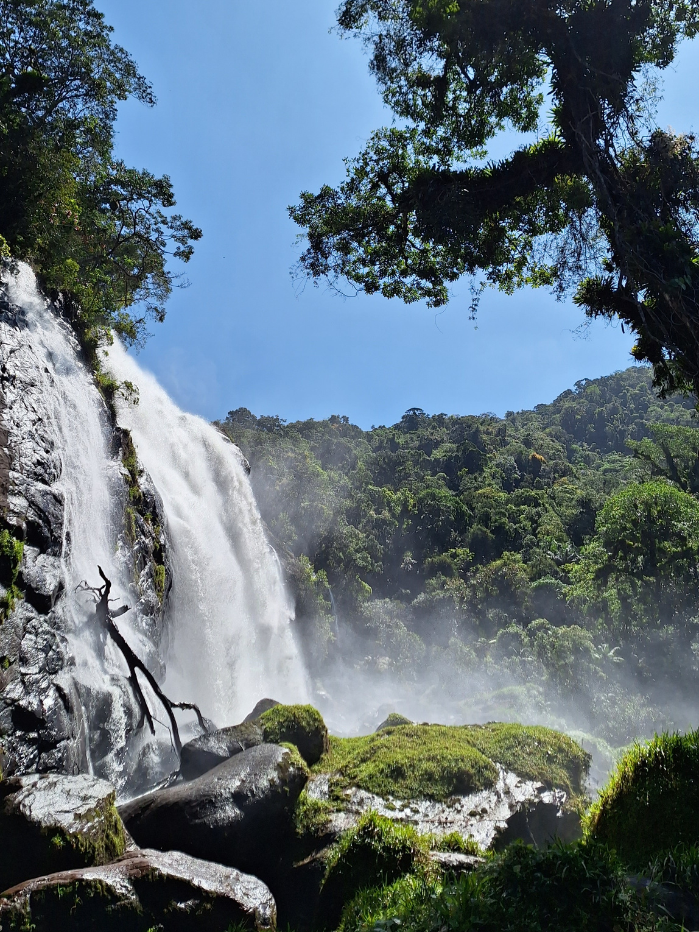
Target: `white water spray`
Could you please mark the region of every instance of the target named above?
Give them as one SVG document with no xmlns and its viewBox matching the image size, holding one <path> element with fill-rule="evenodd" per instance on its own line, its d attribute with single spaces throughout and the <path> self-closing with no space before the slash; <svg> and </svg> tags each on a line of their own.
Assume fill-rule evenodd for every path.
<svg viewBox="0 0 699 932">
<path fill-rule="evenodd" d="M 236 723 L 263 695 L 287 702 L 306 702 L 308 693 L 304 670 L 292 630 L 293 610 L 286 592 L 278 559 L 266 540 L 259 512 L 238 449 L 203 419 L 180 411 L 153 377 L 143 371 L 118 343 L 109 350 L 104 363 L 116 378 L 138 386 L 139 404 L 122 401 L 118 407 L 119 423 L 130 430 L 141 463 L 148 470 L 163 501 L 172 561 L 173 585 L 168 604 L 170 643 L 166 682 L 167 694 L 198 703 L 203 713 L 221 726 Z"/>
</svg>

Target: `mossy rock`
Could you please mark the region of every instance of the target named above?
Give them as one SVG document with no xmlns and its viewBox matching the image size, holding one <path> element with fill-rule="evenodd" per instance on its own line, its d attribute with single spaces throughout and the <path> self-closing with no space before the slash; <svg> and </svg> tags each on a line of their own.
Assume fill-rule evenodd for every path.
<svg viewBox="0 0 699 932">
<path fill-rule="evenodd" d="M 492 723 L 482 726 L 405 725 L 386 728 L 371 735 L 354 738 L 331 738 L 329 751 L 314 768 L 316 773 L 331 773 L 331 786 L 337 790 L 357 787 L 380 796 L 407 800 L 423 798 L 440 801 L 492 787 L 498 776 L 496 763 L 524 778 L 565 790 L 571 797 L 582 796 L 591 757 L 566 735 L 542 727 Z"/>
<path fill-rule="evenodd" d="M 399 713 L 391 712 L 383 722 L 376 728 L 376 733 L 386 728 L 399 726 L 402 725 L 413 725 L 412 721 Z"/>
<path fill-rule="evenodd" d="M 0 784 L 0 835 L 4 841 L 0 849 L 0 891 L 29 878 L 65 870 L 107 864 L 124 854 L 126 836 L 122 821 L 116 809 L 114 789 L 105 781 L 86 775 L 72 776 L 49 774 L 10 778 Z"/>
<path fill-rule="evenodd" d="M 232 868 L 196 859 L 178 852 L 134 851 L 105 868 L 85 868 L 34 878 L 6 892 L 0 900 L 0 929 L 21 932 L 170 932 L 246 932 L 262 932 L 275 929 L 276 911 L 274 898 L 264 883 Z"/>
<path fill-rule="evenodd" d="M 610 779 L 590 811 L 586 825 L 586 834 L 614 849 L 629 866 L 641 869 L 652 859 L 669 851 L 680 843 L 695 844 L 699 838 L 699 730 L 684 734 L 663 734 L 646 743 L 634 745 L 620 760 Z"/>
<path fill-rule="evenodd" d="M 405 875 L 428 866 L 429 839 L 419 836 L 412 827 L 398 824 L 373 812 L 367 812 L 360 819 L 356 827 L 346 832 L 334 847 L 328 859 L 321 892 L 320 909 L 321 924 L 328 928 L 336 926 L 343 906 L 360 890 L 372 887 L 389 885 Z"/>
<path fill-rule="evenodd" d="M 328 750 L 329 745 L 328 732 L 322 716 L 315 708 L 309 705 L 278 705 L 261 714 L 258 721 L 263 733 L 265 742 L 276 744 L 294 744 L 309 766 L 315 765 Z"/>
</svg>

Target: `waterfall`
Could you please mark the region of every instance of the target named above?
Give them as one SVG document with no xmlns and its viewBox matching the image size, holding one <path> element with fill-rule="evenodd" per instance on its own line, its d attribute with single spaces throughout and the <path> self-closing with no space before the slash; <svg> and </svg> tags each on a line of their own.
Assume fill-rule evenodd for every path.
<svg viewBox="0 0 699 932">
<path fill-rule="evenodd" d="M 308 694 L 304 670 L 292 630 L 293 609 L 285 589 L 279 560 L 267 540 L 240 452 L 228 439 L 203 419 L 180 411 L 151 374 L 145 373 L 117 342 L 105 353 L 105 365 L 117 380 L 134 384 L 140 393 L 137 405 L 123 398 L 118 404 L 118 422 L 130 430 L 141 463 L 147 469 L 163 501 L 172 564 L 173 584 L 167 607 L 170 646 L 165 687 L 169 695 L 198 703 L 203 713 L 221 726 L 237 722 L 263 695 L 290 702 L 305 702 Z"/>
<path fill-rule="evenodd" d="M 8 433 L 16 484 L 40 487 L 57 505 L 54 538 L 49 549 L 63 576 L 63 594 L 46 620 L 67 639 L 69 651 L 63 661 L 77 687 L 87 721 L 89 768 L 112 782 L 122 796 L 144 788 L 172 770 L 173 754 L 169 732 L 158 723 L 155 737 L 137 726 L 140 718 L 123 657 L 110 641 L 100 647 L 89 625 L 94 606 L 89 594 L 76 590 L 82 580 L 98 585 L 98 563 L 112 581 L 115 604 L 129 603 L 133 609 L 118 619 L 118 627 L 136 653 L 165 679 L 164 689 L 173 699 L 197 702 L 204 714 L 221 726 L 236 723 L 263 695 L 297 703 L 307 700 L 306 677 L 292 631 L 293 613 L 276 554 L 269 546 L 239 451 L 207 422 L 179 410 L 151 376 L 143 372 L 117 342 L 105 358 L 116 378 L 133 382 L 140 391 L 140 403 L 118 402 L 119 423 L 131 431 L 138 455 L 162 500 L 173 580 L 162 623 L 156 625 L 143 604 L 124 532 L 125 483 L 120 454 L 112 449 L 113 424 L 72 330 L 42 295 L 30 267 L 20 263 L 18 274 L 3 273 L 2 282 L 14 311 L 0 325 L 0 362 L 5 370 L 3 424 Z M 153 694 L 142 684 L 157 718 L 164 718 Z M 17 490 L 18 514 L 28 507 Z"/>
<path fill-rule="evenodd" d="M 120 466 L 109 454 L 107 411 L 89 371 L 80 358 L 77 341 L 69 325 L 53 312 L 37 288 L 34 274 L 26 264 L 20 264 L 18 274 L 3 276 L 9 301 L 21 309 L 23 325 L 13 331 L 14 352 L 20 355 L 12 364 L 31 371 L 36 392 L 13 399 L 13 418 L 25 423 L 27 429 L 36 428 L 46 433 L 55 458 L 54 477 L 42 477 L 63 502 L 64 516 L 61 554 L 66 592 L 73 594 L 82 579 L 98 583 L 97 564 L 101 565 L 114 581 L 114 596 L 126 595 L 114 562 L 115 510 L 114 484 L 120 482 Z M 15 471 L 28 476 L 32 466 L 23 460 L 25 445 L 20 442 L 16 448 Z M 68 601 L 73 620 L 77 622 L 83 600 L 71 597 Z"/>
</svg>

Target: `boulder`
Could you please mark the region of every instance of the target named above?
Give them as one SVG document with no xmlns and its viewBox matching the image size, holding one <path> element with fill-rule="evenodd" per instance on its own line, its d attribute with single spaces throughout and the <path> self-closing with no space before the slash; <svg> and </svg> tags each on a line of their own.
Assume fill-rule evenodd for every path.
<svg viewBox="0 0 699 932">
<path fill-rule="evenodd" d="M 32 774 L 8 779 L 0 784 L 0 836 L 4 840 L 0 850 L 0 889 L 5 889 L 29 878 L 53 872 L 107 863 L 124 853 L 125 835 L 123 825 L 115 807 L 115 791 L 108 782 L 86 775 L 67 776 Z"/>
<path fill-rule="evenodd" d="M 317 763 L 330 746 L 327 728 L 320 713 L 311 705 L 283 705 L 279 704 L 262 714 L 258 720 L 266 742 L 278 744 L 290 743 L 296 746 L 303 759 L 311 766 Z"/>
<path fill-rule="evenodd" d="M 473 872 L 477 867 L 485 862 L 484 858 L 474 855 L 457 852 L 431 851 L 428 856 L 430 862 L 434 865 L 442 872 L 460 874 Z"/>
<path fill-rule="evenodd" d="M 500 849 L 517 840 L 539 847 L 545 847 L 557 838 L 567 843 L 581 837 L 580 815 L 569 807 L 567 794 L 562 790 L 550 790 L 537 781 L 526 780 L 497 766 L 497 781 L 493 786 L 465 795 L 455 795 L 446 800 L 384 798 L 356 787 L 350 787 L 342 792 L 342 804 L 333 806 L 328 815 L 328 831 L 336 837 L 356 826 L 364 812 L 373 811 L 394 821 L 412 826 L 421 834 L 441 837 L 455 832 L 466 838 L 471 838 L 484 849 Z M 309 798 L 330 803 L 330 780 L 328 774 L 319 774 L 310 780 L 307 790 Z"/>
<path fill-rule="evenodd" d="M 261 727 L 255 721 L 247 721 L 241 724 L 222 729 L 201 736 L 184 745 L 181 753 L 180 770 L 184 780 L 193 780 L 244 750 L 265 743 Z"/>
<path fill-rule="evenodd" d="M 257 720 L 263 713 L 281 704 L 277 701 L 269 698 L 263 698 L 257 702 L 251 713 L 248 714 L 243 721 L 248 722 Z"/>
<path fill-rule="evenodd" d="M 254 873 L 269 882 L 286 842 L 293 835 L 292 810 L 307 780 L 308 773 L 300 757 L 287 748 L 264 744 L 245 750 L 196 779 L 148 794 L 122 806 L 119 810 L 129 832 L 140 846 L 164 850 L 181 850 L 193 856 L 208 859 Z"/>
<path fill-rule="evenodd" d="M 276 920 L 275 902 L 268 888 L 260 881 L 235 869 L 196 859 L 182 853 L 135 850 L 106 866 L 55 873 L 25 882 L 6 891 L 0 903 L 0 932 L 21 927 L 41 932 L 131 932 L 144 932 L 156 928 L 162 932 L 225 932 L 232 927 L 265 930 L 274 928 Z"/>
<path fill-rule="evenodd" d="M 63 588 L 63 583 L 60 557 L 40 553 L 36 548 L 25 546 L 20 570 L 19 585 L 24 591 L 26 600 L 40 613 L 48 614 L 54 606 Z"/>
</svg>

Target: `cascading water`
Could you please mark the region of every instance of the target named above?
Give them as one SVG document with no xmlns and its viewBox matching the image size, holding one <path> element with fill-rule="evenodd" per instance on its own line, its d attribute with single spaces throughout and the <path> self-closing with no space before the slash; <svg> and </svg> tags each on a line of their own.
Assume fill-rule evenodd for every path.
<svg viewBox="0 0 699 932">
<path fill-rule="evenodd" d="M 264 695 L 296 702 L 307 699 L 306 679 L 291 627 L 293 615 L 276 555 L 268 545 L 239 451 L 204 420 L 180 412 L 153 378 L 142 371 L 118 343 L 109 349 L 108 365 L 118 379 L 132 381 L 140 390 L 140 404 L 119 403 L 119 422 L 130 429 L 140 458 L 162 499 L 173 580 L 162 623 L 155 624 L 144 603 L 124 541 L 125 482 L 120 456 L 111 450 L 112 429 L 109 416 L 72 331 L 38 291 L 32 270 L 20 263 L 18 275 L 2 274 L 8 300 L 17 308 L 16 320 L 0 324 L 0 360 L 4 372 L 22 370 L 29 393 L 14 389 L 5 378 L 5 426 L 9 434 L 15 475 L 30 477 L 37 471 L 27 440 L 41 434 L 41 450 L 49 451 L 36 479 L 61 505 L 62 519 L 53 551 L 63 579 L 64 593 L 51 613 L 75 660 L 66 659 L 84 710 L 94 769 L 126 796 L 168 773 L 174 763 L 169 732 L 157 724 L 155 738 L 139 725 L 140 715 L 123 657 L 111 642 L 101 643 L 89 629 L 94 606 L 88 594 L 75 590 L 83 579 L 96 586 L 98 563 L 112 581 L 115 604 L 131 604 L 132 610 L 118 619 L 118 626 L 132 648 L 156 672 L 165 672 L 165 690 L 173 699 L 193 701 L 220 726 L 234 723 Z M 156 718 L 164 718 L 151 691 L 142 684 Z M 167 656 L 161 656 L 164 642 L 170 642 Z"/>
<path fill-rule="evenodd" d="M 141 463 L 147 469 L 164 503 L 174 582 L 168 602 L 170 648 L 165 686 L 169 694 L 195 703 L 220 726 L 237 722 L 263 695 L 290 702 L 307 701 L 306 677 L 292 630 L 293 611 L 283 581 L 278 559 L 267 541 L 240 451 L 204 419 L 180 411 L 153 377 L 143 371 L 118 343 L 106 354 L 105 365 L 120 382 L 132 382 L 139 390 L 139 404 L 123 401 L 118 404 L 118 422 L 130 430 Z"/>
</svg>

